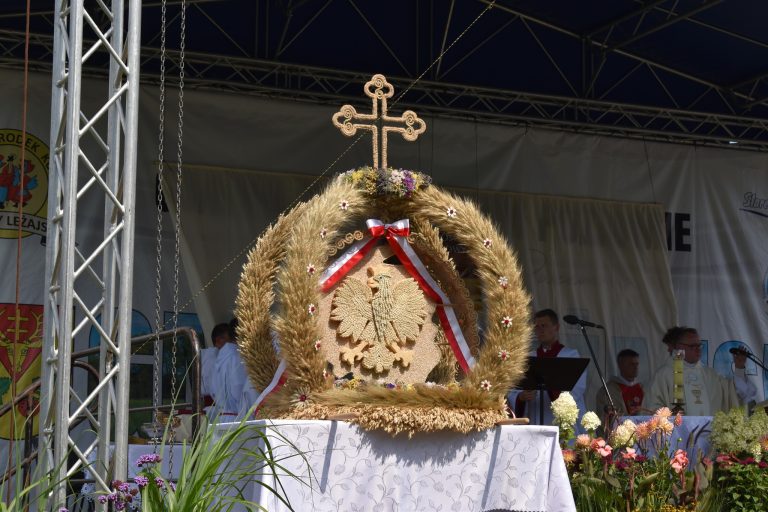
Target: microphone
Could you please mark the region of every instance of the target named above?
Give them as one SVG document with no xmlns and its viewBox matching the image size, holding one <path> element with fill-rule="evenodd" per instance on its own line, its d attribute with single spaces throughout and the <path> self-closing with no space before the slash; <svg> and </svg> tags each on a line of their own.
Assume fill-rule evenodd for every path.
<svg viewBox="0 0 768 512">
<path fill-rule="evenodd" d="M 734 355 L 743 355 L 747 356 L 751 354 L 750 353 L 747 349 L 740 347 L 734 347 L 729 349 L 729 352 Z"/>
<path fill-rule="evenodd" d="M 595 328 L 604 329 L 602 325 L 597 324 L 584 320 L 580 319 L 574 315 L 567 315 L 562 318 L 566 323 L 574 325 L 580 325 L 586 327 L 591 327 Z"/>
</svg>

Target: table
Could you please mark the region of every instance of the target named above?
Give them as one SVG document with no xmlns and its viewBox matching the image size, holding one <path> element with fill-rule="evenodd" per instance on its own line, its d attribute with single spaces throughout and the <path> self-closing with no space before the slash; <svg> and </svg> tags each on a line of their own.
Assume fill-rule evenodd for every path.
<svg viewBox="0 0 768 512">
<path fill-rule="evenodd" d="M 311 511 L 459 511 L 465 512 L 498 510 L 539 512 L 576 511 L 566 470 L 558 443 L 557 427 L 508 425 L 466 435 L 450 432 L 419 434 L 410 439 L 405 436 L 392 437 L 384 432 L 370 432 L 345 422 L 310 420 L 259 420 L 246 423 L 265 431 L 277 456 L 286 456 L 280 462 L 286 469 L 303 480 L 279 478 L 294 510 Z M 286 506 L 260 485 L 244 483 L 245 497 L 273 512 L 288 510 Z M 214 426 L 219 435 L 239 424 L 225 423 Z M 274 486 L 274 476 L 262 477 L 268 485 Z M 308 466 L 312 468 L 311 485 L 305 483 L 311 480 Z M 305 458 L 295 455 L 298 449 Z"/>
<path fill-rule="evenodd" d="M 705 455 L 709 455 L 711 448 L 709 437 L 711 430 L 712 416 L 682 416 L 682 423 L 679 427 L 675 427 L 669 439 L 669 452 L 670 456 L 678 449 L 682 449 L 687 450 L 690 460 L 698 460 L 698 454 Z M 620 418 L 620 422 L 629 419 L 637 424 L 649 420 L 653 416 L 628 416 Z M 694 441 L 692 451 L 688 450 L 689 440 Z M 655 455 L 655 451 L 649 449 L 649 456 Z M 671 416 L 670 421 L 676 419 Z"/>
</svg>

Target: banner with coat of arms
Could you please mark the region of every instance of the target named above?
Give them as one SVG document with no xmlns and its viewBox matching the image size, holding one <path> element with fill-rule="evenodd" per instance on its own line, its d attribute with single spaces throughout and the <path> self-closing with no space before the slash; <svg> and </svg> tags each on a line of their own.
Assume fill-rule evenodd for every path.
<svg viewBox="0 0 768 512">
<path fill-rule="evenodd" d="M 41 372 L 41 360 L 43 329 L 43 305 L 45 253 L 47 222 L 48 168 L 49 148 L 41 139 L 29 133 L 24 138 L 18 129 L 0 129 L 0 258 L 3 262 L 0 278 L 0 405 L 5 405 L 39 379 Z M 18 439 L 24 437 L 24 425 L 29 420 L 33 421 L 34 434 L 38 434 L 37 414 L 31 415 L 30 404 L 34 409 L 39 397 L 39 390 L 34 393 L 32 403 L 23 401 L 0 418 L 0 439 Z M 18 266 L 21 302 L 16 310 L 16 260 L 20 253 L 21 259 Z M 25 146 L 24 159 L 22 163 L 22 142 Z"/>
<path fill-rule="evenodd" d="M 43 305 L 20 304 L 17 311 L 15 303 L 0 304 L 0 397 L 3 404 L 9 403 L 15 394 L 19 394 L 36 381 L 40 376 L 43 328 Z M 33 395 L 32 405 L 25 400 L 19 403 L 14 410 L 0 417 L 0 439 L 23 438 L 25 422 L 32 419 L 34 432 L 37 432 L 38 422 L 38 413 L 30 418 L 30 404 L 33 410 L 39 401 L 39 388 Z"/>
</svg>

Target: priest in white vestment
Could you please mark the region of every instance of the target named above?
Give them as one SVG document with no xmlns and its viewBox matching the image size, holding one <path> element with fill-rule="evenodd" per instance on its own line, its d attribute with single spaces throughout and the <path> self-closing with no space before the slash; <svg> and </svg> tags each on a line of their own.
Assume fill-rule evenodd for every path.
<svg viewBox="0 0 768 512">
<path fill-rule="evenodd" d="M 757 400 L 757 386 L 749 378 L 746 372 L 746 364 L 748 349 L 743 345 L 732 350 L 734 366 L 733 372 L 734 376 L 734 383 L 739 400 L 742 405 L 746 406 Z"/>
<path fill-rule="evenodd" d="M 670 353 L 670 358 L 655 372 L 648 396 L 648 403 L 651 408 L 674 407 L 673 362 L 671 355 L 673 350 L 684 350 L 683 362 L 684 414 L 694 416 L 712 416 L 719 411 L 727 411 L 739 404 L 733 381 L 721 376 L 713 369 L 702 365 L 700 360 L 702 343 L 699 334 L 695 329 L 687 327 L 673 327 L 667 331 L 663 339 Z"/>
<path fill-rule="evenodd" d="M 539 344 L 538 348 L 530 352 L 528 356 L 539 357 L 579 358 L 580 356 L 577 350 L 563 346 L 559 341 L 559 318 L 555 311 L 548 308 L 534 313 L 534 332 Z M 508 393 L 508 403 L 517 416 L 527 416 L 533 424 L 552 425 L 553 419 L 551 408 L 551 402 L 559 396 L 560 390 L 551 389 L 541 393 L 535 390 L 513 390 Z M 579 409 L 579 420 L 577 424 L 577 431 L 580 430 L 580 418 L 586 411 L 584 396 L 587 380 L 587 371 L 585 370 L 570 393 L 574 398 Z M 540 406 L 539 401 L 539 394 L 543 395 L 544 404 L 543 419 L 539 417 Z"/>
<path fill-rule="evenodd" d="M 237 344 L 232 334 L 228 324 L 219 324 L 227 327 L 225 335 L 214 338 L 214 343 L 219 346 L 212 375 L 210 379 L 210 386 L 214 400 L 214 405 L 208 412 L 209 419 L 221 422 L 234 421 L 238 414 L 244 386 L 247 381 L 247 376 L 245 368 L 239 353 Z"/>
</svg>

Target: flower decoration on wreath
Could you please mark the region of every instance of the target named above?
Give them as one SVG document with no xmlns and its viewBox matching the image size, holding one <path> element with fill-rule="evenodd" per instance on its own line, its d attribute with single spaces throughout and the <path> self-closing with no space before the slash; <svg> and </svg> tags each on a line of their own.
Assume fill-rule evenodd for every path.
<svg viewBox="0 0 768 512">
<path fill-rule="evenodd" d="M 254 388 L 262 391 L 258 411 L 259 417 L 317 419 L 346 415 L 365 429 L 383 429 L 391 434 L 448 429 L 463 432 L 488 428 L 506 418 L 504 399 L 506 392 L 523 378 L 530 344 L 529 296 L 523 288 L 521 273 L 515 254 L 489 218 L 470 201 L 433 186 L 427 175 L 402 169 L 365 167 L 337 175 L 323 192 L 289 211 L 266 230 L 249 254 L 241 278 L 236 305 L 240 350 Z M 428 278 L 439 284 L 447 300 L 435 307 L 453 311 L 468 346 L 462 353 L 448 336 L 454 350 L 446 350 L 444 364 L 452 378 L 438 386 L 428 382 L 392 387 L 376 385 L 335 386 L 324 353 L 327 343 L 320 345 L 308 340 L 323 339 L 324 326 L 316 314 L 307 314 L 309 305 L 321 304 L 325 296 L 336 292 L 318 287 L 318 274 L 324 270 L 339 238 L 370 218 L 391 222 L 402 217 L 410 220 L 410 233 L 399 240 L 424 259 Z M 469 295 L 443 243 L 444 235 L 464 247 L 474 263 L 485 300 L 487 318 L 506 320 L 489 322 L 480 348 L 475 315 Z M 374 105 L 388 94 L 387 81 L 366 84 L 366 91 L 373 90 Z M 279 304 L 278 314 L 270 314 L 275 303 Z M 457 364 L 462 368 L 458 375 L 453 370 Z M 381 110 L 386 115 L 386 100 Z M 379 145 L 386 149 L 386 139 Z"/>
</svg>

